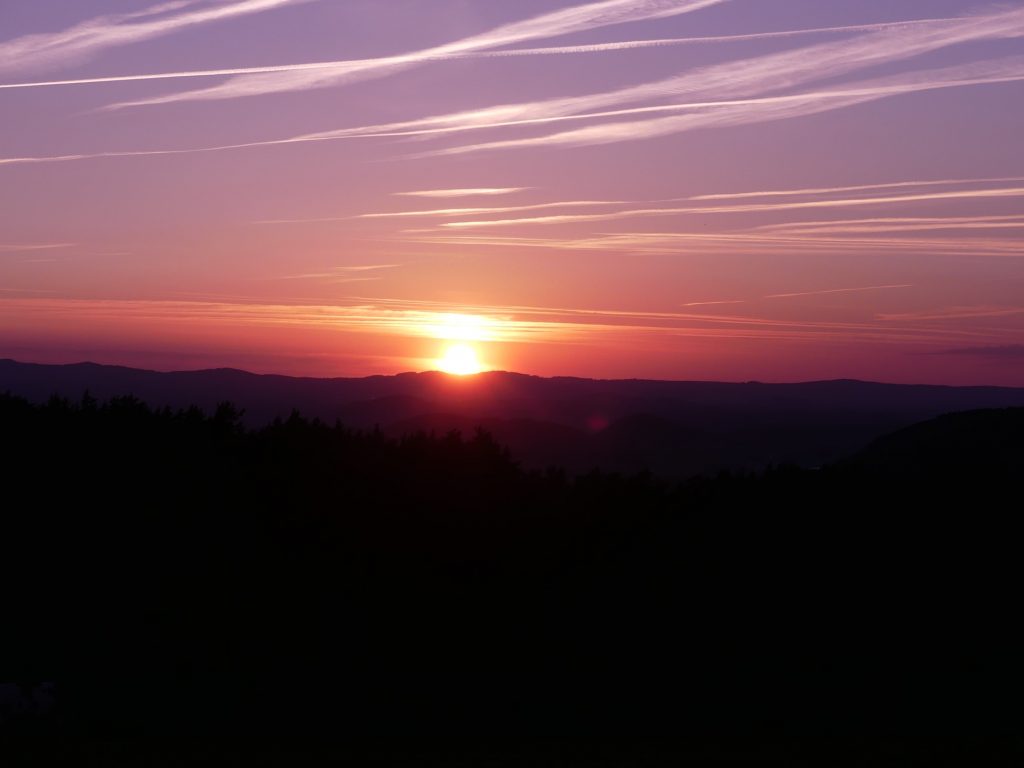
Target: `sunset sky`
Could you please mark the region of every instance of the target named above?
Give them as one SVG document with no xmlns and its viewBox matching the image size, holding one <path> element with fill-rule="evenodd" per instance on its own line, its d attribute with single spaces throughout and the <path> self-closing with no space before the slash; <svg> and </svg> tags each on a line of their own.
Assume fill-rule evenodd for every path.
<svg viewBox="0 0 1024 768">
<path fill-rule="evenodd" d="M 850 377 L 897 382 L 1024 385 L 1024 3 L 949 0 L 45 0 L 0 1 L 0 356 L 35 362 L 93 361 L 167 370 L 222 367 L 310 376 L 356 376 L 461 366 L 587 377 L 788 381 Z"/>
</svg>

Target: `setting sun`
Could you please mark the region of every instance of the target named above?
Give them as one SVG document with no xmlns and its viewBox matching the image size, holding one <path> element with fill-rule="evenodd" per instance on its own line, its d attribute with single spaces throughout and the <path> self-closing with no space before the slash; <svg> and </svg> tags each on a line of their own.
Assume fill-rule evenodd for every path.
<svg viewBox="0 0 1024 768">
<path fill-rule="evenodd" d="M 480 373 L 485 370 L 478 357 L 474 348 L 466 344 L 456 344 L 447 347 L 443 355 L 438 361 L 438 369 L 445 373 L 462 376 Z"/>
</svg>

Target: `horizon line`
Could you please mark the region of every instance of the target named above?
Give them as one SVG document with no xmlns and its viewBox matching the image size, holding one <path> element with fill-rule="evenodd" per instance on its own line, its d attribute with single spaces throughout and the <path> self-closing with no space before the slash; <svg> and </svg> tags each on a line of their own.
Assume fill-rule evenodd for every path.
<svg viewBox="0 0 1024 768">
<path fill-rule="evenodd" d="M 452 380 L 474 380 L 487 375 L 506 375 L 545 380 L 569 380 L 614 383 L 645 382 L 657 383 L 786 386 L 814 384 L 856 383 L 898 387 L 927 387 L 953 389 L 989 388 L 996 389 L 1024 390 L 1024 386 L 1017 386 L 990 384 L 945 384 L 921 382 L 905 383 L 846 377 L 823 379 L 778 380 L 672 379 L 634 377 L 614 378 L 561 375 L 546 376 L 501 369 L 492 369 L 470 374 L 453 374 L 436 369 L 399 371 L 395 373 L 368 374 L 361 376 L 313 376 L 271 372 L 260 372 L 228 366 L 205 368 L 167 369 L 145 368 L 115 363 L 104 363 L 90 360 L 62 363 L 25 361 L 7 357 L 0 357 L 0 365 L 7 364 L 53 368 L 63 368 L 79 366 L 120 369 L 161 375 L 230 372 L 256 377 L 273 377 L 300 380 L 331 381 L 355 381 L 379 378 L 395 378 L 406 376 L 439 375 Z M 0 389 L 0 394 L 14 394 L 9 390 Z"/>
</svg>

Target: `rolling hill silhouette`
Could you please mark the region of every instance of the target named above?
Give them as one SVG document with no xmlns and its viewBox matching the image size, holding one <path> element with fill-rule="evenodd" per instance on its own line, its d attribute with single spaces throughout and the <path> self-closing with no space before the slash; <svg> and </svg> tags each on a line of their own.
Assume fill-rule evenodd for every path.
<svg viewBox="0 0 1024 768">
<path fill-rule="evenodd" d="M 478 426 L 486 429 L 528 467 L 557 465 L 576 473 L 596 468 L 629 473 L 646 470 L 674 478 L 728 469 L 757 469 L 781 463 L 815 467 L 851 455 L 882 435 L 947 412 L 1024 406 L 1024 388 L 911 386 L 845 380 L 787 384 L 692 382 L 547 378 L 495 371 L 466 379 L 433 372 L 359 378 L 320 379 L 255 374 L 229 369 L 166 373 L 97 364 L 39 365 L 0 359 L 0 389 L 40 403 L 55 394 L 77 400 L 85 391 L 100 399 L 132 395 L 153 406 L 178 408 L 196 405 L 210 412 L 227 400 L 244 410 L 246 423 L 256 427 L 299 410 L 304 416 L 366 429 L 377 427 L 392 437 L 419 431 L 472 433 Z"/>
<path fill-rule="evenodd" d="M 1009 472 L 1024 471 L 1024 408 L 1004 408 L 946 414 L 881 437 L 850 459 L 849 463 L 890 471 L 907 472 L 933 472 L 950 471 L 963 472 L 995 470 Z"/>
<path fill-rule="evenodd" d="M 148 765 L 147 750 L 174 747 L 191 766 L 190 751 L 239 748 L 256 765 L 266 742 L 294 753 L 350 745 L 353 750 L 474 740 L 483 748 L 556 738 L 602 750 L 651 738 L 696 751 L 747 742 L 760 753 L 755 765 L 1019 765 L 1020 691 L 1024 678 L 1017 604 L 1024 571 L 1018 550 L 1023 525 L 1011 501 L 1019 485 L 1024 409 L 992 409 L 942 416 L 880 438 L 853 459 L 811 470 L 786 467 L 667 483 L 653 477 L 528 471 L 487 434 L 390 437 L 291 416 L 257 429 L 244 427 L 234 408 L 155 410 L 132 398 L 41 404 L 0 394 L 0 474 L 8 502 L 0 514 L 0 540 L 11 543 L 0 562 L 8 630 L 0 636 L 0 764 Z M 623 417 L 593 437 L 619 447 L 640 432 L 653 456 L 683 451 L 677 434 L 662 417 Z M 960 763 L 871 759 L 893 737 L 910 749 L 971 755 Z M 84 759 L 109 743 L 127 751 L 114 759 Z M 786 743 L 818 752 L 801 764 L 790 761 Z M 572 439 L 573 428 L 547 424 L 547 440 Z M 678 760 L 659 765 L 725 765 L 733 762 Z M 7 753 L 55 758 L 11 763 Z M 410 764 L 354 758 L 345 764 Z M 532 435 L 539 423 L 508 421 Z M 595 764 L 644 764 L 626 759 Z"/>
</svg>

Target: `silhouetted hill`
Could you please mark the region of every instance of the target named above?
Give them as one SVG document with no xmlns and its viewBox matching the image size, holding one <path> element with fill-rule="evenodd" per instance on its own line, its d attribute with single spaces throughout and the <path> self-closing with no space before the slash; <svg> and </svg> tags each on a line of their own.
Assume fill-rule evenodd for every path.
<svg viewBox="0 0 1024 768">
<path fill-rule="evenodd" d="M 938 471 L 964 472 L 992 469 L 1009 472 L 1024 472 L 1024 408 L 982 410 L 949 414 L 911 426 L 873 441 L 867 448 L 850 459 L 850 463 L 880 469 L 903 472 Z"/>
<path fill-rule="evenodd" d="M 135 400 L 31 403 L 0 394 L 0 536 L 4 631 L 0 636 L 0 682 L 29 681 L 0 689 L 0 762 L 9 766 L 8 746 L 34 764 L 68 749 L 67 765 L 197 764 L 190 754 L 205 740 L 238 747 L 246 764 L 270 764 L 261 740 L 315 753 L 321 744 L 518 744 L 550 738 L 585 745 L 597 754 L 653 739 L 692 751 L 749 745 L 751 765 L 1019 765 L 1023 637 L 1016 609 L 1024 576 L 1019 544 L 1024 525 L 1013 502 L 1020 484 L 1021 408 L 947 416 L 889 436 L 861 455 L 879 460 L 714 476 L 672 484 L 645 476 L 527 471 L 487 434 L 389 437 L 291 416 L 257 429 L 244 427 L 234 408 L 155 410 Z M 636 416 L 604 429 L 613 447 L 641 438 L 657 454 L 679 452 L 704 434 L 685 434 L 663 417 Z M 178 763 L 147 760 L 147 749 L 184 751 Z M 885 762 L 876 750 L 890 738 L 909 747 Z M 712 758 L 660 764 L 738 764 Z M 403 764 L 353 757 L 348 764 Z M 778 744 L 798 745 L 801 763 Z M 90 763 L 74 750 L 100 750 Z"/>
<path fill-rule="evenodd" d="M 756 469 L 779 463 L 818 466 L 854 453 L 881 435 L 943 413 L 966 410 L 1024 406 L 1024 388 L 906 386 L 844 380 L 795 384 L 730 383 L 542 378 L 498 371 L 461 379 L 434 372 L 350 379 L 318 379 L 252 374 L 230 369 L 165 373 L 86 363 L 60 366 L 34 365 L 0 360 L 0 389 L 42 403 L 54 393 L 77 400 L 87 390 L 98 399 L 132 395 L 154 406 L 213 408 L 227 400 L 244 410 L 247 425 L 258 426 L 299 409 L 303 415 L 362 428 L 378 426 L 390 435 L 428 426 L 441 434 L 454 428 L 468 433 L 482 424 L 510 446 L 528 466 L 560 465 L 576 472 L 596 467 L 627 472 L 649 469 L 663 475 L 681 477 L 722 468 Z"/>
<path fill-rule="evenodd" d="M 482 428 L 500 444 L 507 447 L 514 457 L 528 457 L 530 466 L 558 467 L 575 472 L 587 471 L 598 465 L 592 450 L 593 440 L 582 431 L 566 425 L 523 418 L 506 419 L 439 413 L 425 413 L 390 424 L 384 432 L 395 438 L 420 432 L 442 436 L 454 431 L 469 436 Z"/>
</svg>

